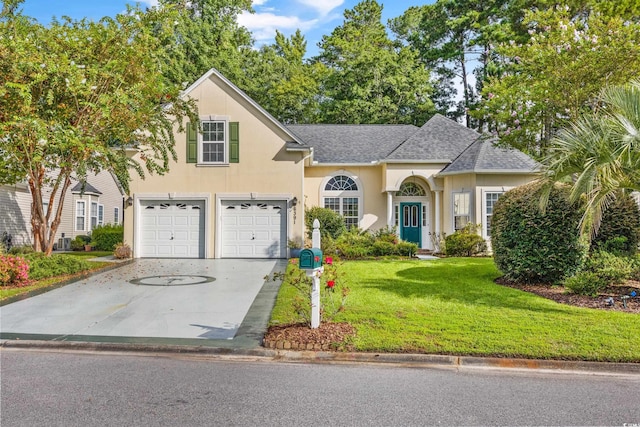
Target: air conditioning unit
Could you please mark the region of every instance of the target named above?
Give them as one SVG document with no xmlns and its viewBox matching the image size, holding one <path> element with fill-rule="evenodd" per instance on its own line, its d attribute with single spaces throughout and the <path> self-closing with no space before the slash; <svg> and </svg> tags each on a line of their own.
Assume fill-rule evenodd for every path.
<svg viewBox="0 0 640 427">
<path fill-rule="evenodd" d="M 58 245 L 57 249 L 61 251 L 70 251 L 71 249 L 71 238 L 59 238 L 58 241 Z"/>
</svg>

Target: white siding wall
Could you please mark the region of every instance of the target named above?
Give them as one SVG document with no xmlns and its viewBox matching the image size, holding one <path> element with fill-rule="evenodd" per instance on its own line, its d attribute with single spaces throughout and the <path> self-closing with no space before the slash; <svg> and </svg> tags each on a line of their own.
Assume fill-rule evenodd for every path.
<svg viewBox="0 0 640 427">
<path fill-rule="evenodd" d="M 31 232 L 30 215 L 31 197 L 28 188 L 24 185 L 9 186 L 3 185 L 0 188 L 0 235 L 5 231 L 13 236 L 12 245 L 20 245 L 31 244 Z"/>
</svg>

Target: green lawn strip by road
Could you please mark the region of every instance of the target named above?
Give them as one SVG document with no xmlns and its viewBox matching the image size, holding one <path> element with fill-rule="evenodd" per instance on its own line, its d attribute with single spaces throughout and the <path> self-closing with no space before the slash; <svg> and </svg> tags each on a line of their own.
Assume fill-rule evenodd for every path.
<svg viewBox="0 0 640 427">
<path fill-rule="evenodd" d="M 20 287 L 14 287 L 10 288 L 0 287 L 0 302 L 16 296 L 25 294 L 45 288 L 50 287 L 54 287 L 58 284 L 74 278 L 83 276 L 89 272 L 100 270 L 108 266 L 114 265 L 110 262 L 88 261 L 91 265 L 90 269 L 78 273 L 51 277 L 35 281 L 28 286 Z M 83 252 L 65 253 L 68 255 L 84 259 L 112 255 L 112 252 Z M 51 256 L 57 256 L 57 253 Z"/>
<path fill-rule="evenodd" d="M 500 356 L 551 359 L 640 362 L 640 315 L 602 310 L 580 308 L 559 304 L 535 295 L 495 284 L 494 279 L 501 276 L 490 258 L 451 258 L 432 261 L 348 261 L 341 266 L 342 276 L 350 290 L 345 311 L 337 316 L 333 321 L 350 323 L 357 329 L 357 336 L 352 340 L 356 350 L 366 352 L 401 352 L 488 356 Z M 291 322 L 291 301 L 293 294 L 285 282 L 282 287 L 273 313 L 272 324 L 285 324 Z"/>
</svg>

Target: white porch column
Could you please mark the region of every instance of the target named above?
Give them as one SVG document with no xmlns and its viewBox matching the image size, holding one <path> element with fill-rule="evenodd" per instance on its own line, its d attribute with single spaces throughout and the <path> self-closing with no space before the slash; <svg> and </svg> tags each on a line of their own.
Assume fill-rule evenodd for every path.
<svg viewBox="0 0 640 427">
<path fill-rule="evenodd" d="M 441 218 L 442 214 L 441 203 L 441 191 L 435 191 L 435 230 L 436 236 L 440 237 L 441 229 Z"/>
<path fill-rule="evenodd" d="M 387 191 L 387 224 L 389 228 L 392 228 L 394 224 L 393 217 L 393 192 L 389 191 Z"/>
</svg>

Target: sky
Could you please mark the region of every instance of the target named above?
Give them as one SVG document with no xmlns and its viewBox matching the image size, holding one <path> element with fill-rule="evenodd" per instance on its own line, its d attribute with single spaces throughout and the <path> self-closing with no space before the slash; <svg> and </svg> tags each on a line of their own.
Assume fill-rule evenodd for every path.
<svg viewBox="0 0 640 427">
<path fill-rule="evenodd" d="M 244 13 L 238 17 L 238 22 L 250 30 L 256 42 L 256 46 L 273 43 L 276 29 L 288 36 L 300 28 L 307 41 L 307 56 L 313 56 L 318 53 L 317 45 L 321 40 L 322 36 L 330 34 L 333 29 L 342 24 L 344 17 L 344 10 L 353 8 L 360 0 L 253 0 L 254 14 Z M 48 24 L 53 16 L 57 17 L 68 16 L 74 19 L 87 18 L 97 20 L 105 16 L 113 16 L 125 10 L 127 3 L 135 5 L 136 1 L 120 0 L 25 0 L 22 5 L 24 14 L 37 19 L 40 23 Z M 389 19 L 399 16 L 410 7 L 434 3 L 436 0 L 392 0 L 384 1 L 378 0 L 383 6 L 383 24 Z M 146 0 L 138 2 L 143 8 L 157 4 L 157 0 Z"/>
</svg>

